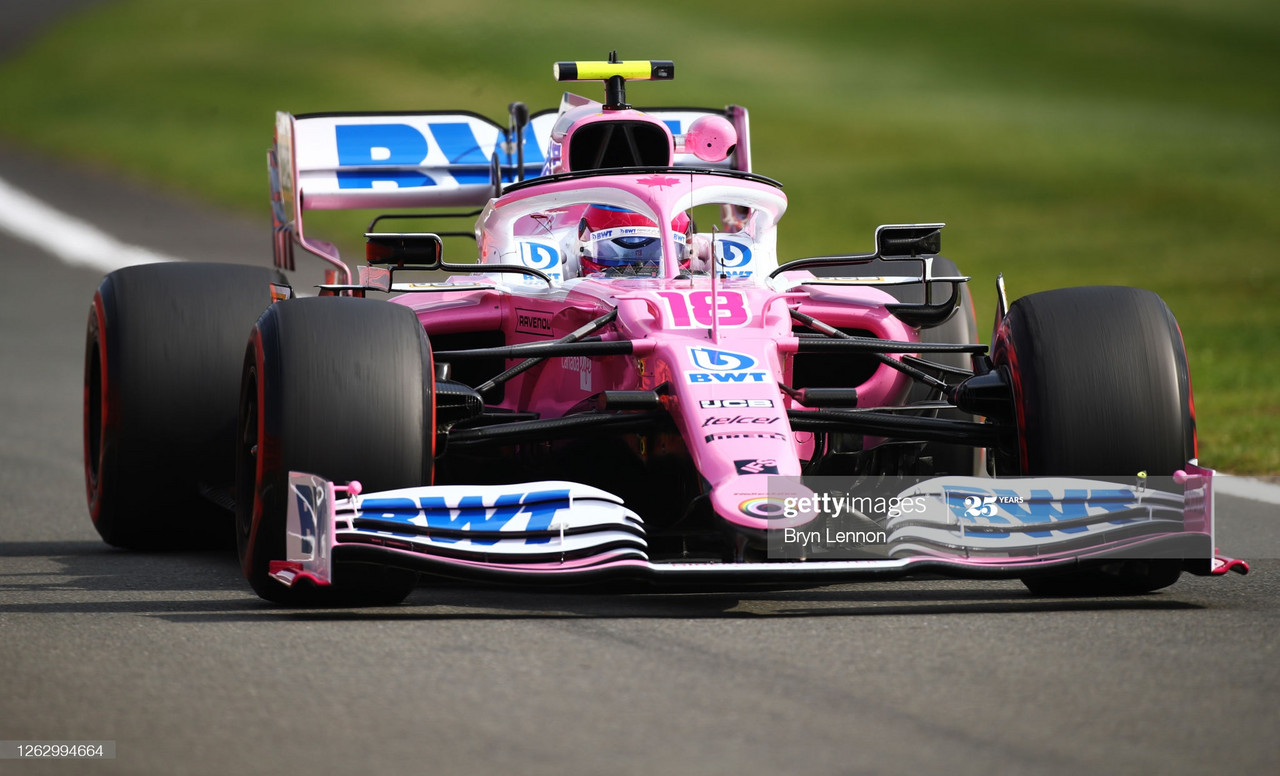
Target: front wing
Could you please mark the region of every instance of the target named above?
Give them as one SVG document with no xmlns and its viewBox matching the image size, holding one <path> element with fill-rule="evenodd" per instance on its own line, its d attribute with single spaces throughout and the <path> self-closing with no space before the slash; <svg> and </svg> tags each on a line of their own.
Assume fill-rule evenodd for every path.
<svg viewBox="0 0 1280 776">
<path fill-rule="evenodd" d="M 771 536 L 768 562 L 673 561 L 651 558 L 643 521 L 616 496 L 585 484 L 557 481 L 491 486 L 429 486 L 361 495 L 358 483 L 340 486 L 312 474 L 291 473 L 285 559 L 271 562 L 271 575 L 284 584 L 331 585 L 334 562 L 372 563 L 406 568 L 435 576 L 500 583 L 578 585 L 610 581 L 634 581 L 673 585 L 814 584 L 898 578 L 927 573 L 968 578 L 1017 578 L 1056 573 L 1137 558 L 1180 558 L 1189 572 L 1214 575 L 1248 571 L 1244 562 L 1214 556 L 1212 471 L 1190 464 L 1172 480 L 1181 491 L 1126 492 L 1110 483 L 1060 478 L 1001 480 L 967 477 L 928 478 L 899 494 L 929 508 L 894 516 L 883 526 L 884 543 L 857 557 L 843 557 L 826 547 L 797 555 L 778 550 Z M 1016 510 L 988 520 L 982 499 L 973 501 L 972 520 L 956 509 L 957 498 L 990 491 L 994 482 L 1044 508 Z M 808 531 L 816 538 L 824 529 L 815 521 Z M 1061 517 L 1046 521 L 1044 510 Z"/>
</svg>

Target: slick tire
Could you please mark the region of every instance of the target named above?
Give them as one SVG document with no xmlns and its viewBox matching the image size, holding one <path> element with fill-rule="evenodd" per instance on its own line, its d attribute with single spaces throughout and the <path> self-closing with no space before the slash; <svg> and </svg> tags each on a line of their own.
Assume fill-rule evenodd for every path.
<svg viewBox="0 0 1280 776">
<path fill-rule="evenodd" d="M 358 479 L 366 492 L 431 484 L 434 440 L 433 367 L 428 338 L 410 309 L 384 301 L 341 297 L 320 297 L 285 301 L 269 307 L 254 326 L 243 359 L 236 466 L 237 543 L 242 570 L 258 596 L 284 605 L 389 605 L 399 603 L 413 591 L 418 577 L 413 571 L 381 566 L 335 563 L 333 585 L 321 587 L 305 584 L 288 587 L 268 575 L 271 560 L 284 560 L 289 471 L 312 473 L 341 485 Z"/>
<path fill-rule="evenodd" d="M 1078 287 L 1042 292 L 1015 300 L 998 329 L 992 355 L 996 368 L 1005 370 L 1013 389 L 1017 432 L 1017 445 L 997 458 L 997 471 L 1007 474 L 1085 476 L 1171 475 L 1196 455 L 1196 431 L 1191 388 L 1183 341 L 1175 318 L 1162 300 L 1150 291 L 1124 287 Z M 1094 569 L 1022 580 L 1034 593 L 1048 595 L 1138 594 L 1166 587 L 1178 580 L 1183 564 L 1179 559 L 1125 561 Z"/>
<path fill-rule="evenodd" d="M 224 264 L 170 263 L 129 267 L 107 274 L 96 291 L 88 318 L 84 375 L 83 430 L 86 486 L 90 515 L 95 527 L 107 544 L 130 549 L 184 549 L 231 545 L 231 517 L 200 495 L 220 488 L 227 493 L 234 479 L 235 432 L 244 341 L 258 316 L 272 301 L 272 284 L 285 284 L 274 269 Z"/>
</svg>

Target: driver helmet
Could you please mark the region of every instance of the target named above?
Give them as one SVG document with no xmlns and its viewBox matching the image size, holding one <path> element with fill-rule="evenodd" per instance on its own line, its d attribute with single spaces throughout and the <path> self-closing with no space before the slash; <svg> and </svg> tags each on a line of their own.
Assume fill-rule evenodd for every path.
<svg viewBox="0 0 1280 776">
<path fill-rule="evenodd" d="M 662 247 L 660 231 L 652 219 L 628 209 L 605 205 L 589 205 L 583 213 L 578 230 L 579 256 L 583 275 L 604 271 L 639 270 L 656 270 L 660 263 Z M 672 236 L 682 265 L 686 260 L 687 233 L 691 225 L 690 218 L 681 212 L 671 221 Z"/>
</svg>

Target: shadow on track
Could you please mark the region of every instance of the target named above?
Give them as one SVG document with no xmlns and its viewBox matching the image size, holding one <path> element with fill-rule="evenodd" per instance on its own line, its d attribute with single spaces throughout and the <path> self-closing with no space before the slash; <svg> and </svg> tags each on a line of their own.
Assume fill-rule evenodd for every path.
<svg viewBox="0 0 1280 776">
<path fill-rule="evenodd" d="M 256 598 L 242 580 L 234 555 L 222 552 L 150 553 L 120 551 L 92 541 L 11 543 L 0 548 L 5 570 L 0 571 L 0 613 L 62 613 L 137 614 L 180 622 L 287 621 L 343 621 L 700 618 L 706 619 L 949 615 L 1083 611 L 1172 611 L 1204 608 L 1166 593 L 1116 598 L 1034 598 L 1016 581 L 981 582 L 932 578 L 805 588 L 755 588 L 720 591 L 612 586 L 606 588 L 514 589 L 426 579 L 402 606 L 362 609 L 286 609 Z"/>
</svg>

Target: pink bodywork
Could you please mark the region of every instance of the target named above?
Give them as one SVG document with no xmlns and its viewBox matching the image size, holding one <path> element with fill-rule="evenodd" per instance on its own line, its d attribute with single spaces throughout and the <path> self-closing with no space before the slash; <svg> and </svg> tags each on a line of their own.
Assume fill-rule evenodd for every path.
<svg viewBox="0 0 1280 776">
<path fill-rule="evenodd" d="M 501 330 L 508 344 L 551 341 L 616 308 L 617 320 L 601 332 L 602 340 L 631 340 L 636 348 L 633 356 L 551 359 L 508 382 L 501 408 L 537 411 L 544 418 L 560 417 L 603 390 L 655 389 L 666 383 L 665 403 L 698 470 L 710 485 L 713 508 L 720 517 L 747 530 L 785 527 L 768 502 L 768 475 L 739 473 L 737 461 L 772 461 L 778 475 L 800 476 L 802 460 L 812 455 L 812 433 L 792 432 L 786 412 L 799 407 L 779 388 L 779 382 L 790 384 L 797 343 L 787 308 L 795 308 L 837 328 L 866 330 L 879 339 L 919 341 L 916 331 L 889 314 L 883 306 L 895 300 L 879 289 L 849 285 L 804 286 L 808 271 L 767 277 L 776 266 L 776 223 L 786 209 L 786 198 L 777 187 L 757 180 L 692 173 L 622 174 L 552 181 L 511 191 L 492 201 L 479 219 L 478 236 L 483 263 L 520 263 L 520 241 L 538 232 L 564 244 L 576 229 L 579 212 L 588 202 L 625 208 L 648 215 L 656 223 L 671 223 L 675 216 L 705 203 L 731 203 L 751 210 L 742 231 L 752 239 L 754 264 L 750 276 L 720 279 L 709 274 L 687 275 L 683 261 L 666 259 L 651 277 L 567 277 L 551 287 L 531 277 L 492 274 L 490 288 L 402 295 L 393 300 L 414 309 L 429 334 Z M 867 382 L 857 387 L 862 407 L 900 403 L 910 380 L 896 370 L 881 366 Z M 681 257 L 678 245 L 664 229 L 663 256 Z M 727 401 L 735 407 L 718 409 L 706 403 Z M 474 284 L 475 275 L 457 281 Z"/>
<path fill-rule="evenodd" d="M 277 115 L 276 144 L 270 155 L 276 266 L 292 268 L 294 244 L 331 264 L 336 293 L 360 293 L 334 246 L 306 236 L 301 219 L 307 209 L 484 208 L 476 226 L 480 272 L 393 287 L 386 267 L 361 268 L 361 286 L 406 292 L 390 301 L 413 309 L 429 336 L 501 332 L 506 345 L 554 342 L 611 313 L 617 315 L 595 334 L 602 340 L 632 343 L 630 355 L 552 357 L 508 380 L 492 407 L 553 419 L 590 410 L 603 391 L 654 391 L 675 423 L 675 432 L 637 440 L 638 454 L 687 455 L 707 485 L 713 511 L 744 537 L 757 538 L 814 520 L 815 513 L 780 508 L 787 497 L 811 495 L 798 480 L 805 463 L 823 454 L 812 433 L 793 431 L 787 411 L 805 411 L 782 386 L 794 386 L 798 348 L 793 309 L 829 326 L 883 340 L 920 342 L 918 332 L 888 311 L 896 300 L 869 279 L 820 281 L 804 269 L 770 276 L 780 265 L 776 229 L 788 203 L 779 185 L 752 175 L 746 110 L 735 105 L 719 111 L 673 109 L 650 115 L 567 95 L 557 116 L 531 124 L 544 178 L 500 189 L 505 179 L 486 163 L 512 151 L 507 129 L 472 113 Z M 650 562 L 640 523 L 617 496 L 611 506 L 590 505 L 592 487 L 571 482 L 536 483 L 574 493 L 554 523 L 536 531 L 517 519 L 502 524 L 503 538 L 432 537 L 427 500 L 450 504 L 441 527 L 451 529 L 467 509 L 524 503 L 523 483 L 475 486 L 446 503 L 446 485 L 362 496 L 359 482 L 340 487 L 307 473 L 293 471 L 288 560 L 271 562 L 270 573 L 284 583 L 331 584 L 330 561 L 338 547 L 447 576 L 510 580 L 521 575 L 579 582 L 614 576 L 691 581 L 707 578 L 827 581 L 901 576 L 921 571 L 1008 577 L 1032 571 L 1060 571 L 1079 561 L 1111 558 L 1116 551 L 1162 546 L 1168 534 L 1116 538 L 1085 549 L 1045 546 L 1033 554 L 970 554 L 968 546 L 896 557 L 778 563 Z M 633 211 L 660 225 L 684 224 L 683 216 L 718 222 L 718 230 L 676 235 L 661 228 L 661 261 L 639 273 L 583 276 L 579 269 L 579 222 L 592 204 Z M 588 149 L 601 149 L 590 170 L 568 169 L 575 132 L 597 124 L 652 124 L 665 136 L 670 154 L 655 163 L 631 141 L 631 168 L 610 168 L 608 132 L 579 136 Z M 1186 486 L 1185 533 L 1212 541 L 1212 471 L 1189 465 L 1178 475 Z M 881 364 L 858 385 L 835 384 L 857 390 L 859 408 L 902 405 L 911 378 Z M 344 161 L 338 130 L 385 127 L 421 140 L 392 158 L 393 140 L 370 140 Z M 566 533 L 574 529 L 583 548 L 598 540 L 598 550 L 566 556 Z M 1216 558 L 1207 573 L 1247 572 L 1241 562 Z M 484 271 L 484 265 L 519 265 L 542 275 Z M 443 149 L 463 135 L 472 139 L 453 157 Z M 345 185 L 341 175 L 355 171 L 370 178 L 359 185 Z M 912 263 L 902 275 L 896 282 L 921 282 Z M 539 175 L 525 156 L 519 174 Z M 557 545 L 539 533 L 560 527 Z M 380 525 L 356 525 L 372 515 Z M 864 436 L 864 449 L 882 441 Z M 473 257 L 444 256 L 450 264 Z"/>
</svg>

